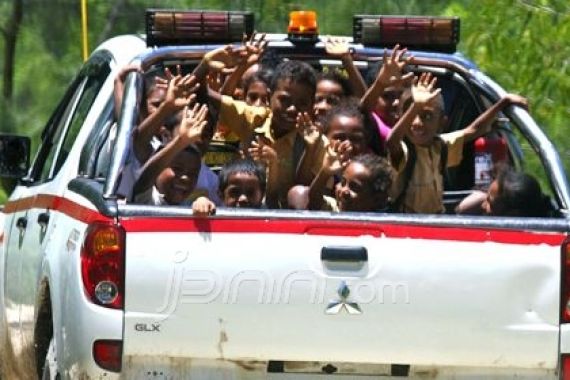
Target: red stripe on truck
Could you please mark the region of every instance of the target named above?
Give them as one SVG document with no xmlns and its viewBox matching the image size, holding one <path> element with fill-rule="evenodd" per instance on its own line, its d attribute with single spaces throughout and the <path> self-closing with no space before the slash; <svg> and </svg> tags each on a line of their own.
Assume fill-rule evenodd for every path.
<svg viewBox="0 0 570 380">
<path fill-rule="evenodd" d="M 108 221 L 110 218 L 104 216 L 94 210 L 79 204 L 66 198 L 52 195 L 42 194 L 31 197 L 24 198 L 13 201 L 7 202 L 4 207 L 4 212 L 6 214 L 24 211 L 28 209 L 47 209 L 57 211 L 86 224 L 96 221 Z"/>
<path fill-rule="evenodd" d="M 385 237 L 476 242 L 483 242 L 487 241 L 511 244 L 544 244 L 559 246 L 565 238 L 565 234 L 559 233 L 501 230 L 497 229 L 493 230 L 474 228 L 441 227 L 376 223 L 353 221 L 329 221 L 305 219 L 274 219 L 252 218 L 245 219 L 213 218 L 209 219 L 187 218 L 131 218 L 122 220 L 121 224 L 127 232 L 147 232 L 151 233 L 178 232 L 258 233 L 291 234 L 301 234 L 331 236 L 352 236 L 371 235 L 377 237 L 384 235 Z"/>
<path fill-rule="evenodd" d="M 368 235 L 376 237 L 384 236 L 394 238 L 405 238 L 454 241 L 483 242 L 487 241 L 511 244 L 546 244 L 556 246 L 561 245 L 567 235 L 560 233 L 556 233 L 491 229 L 425 226 L 396 224 L 388 224 L 354 221 L 320 220 L 306 218 L 302 219 L 228 218 L 158 218 L 141 217 L 143 218 L 125 218 L 120 221 L 127 232 L 144 232 L 155 233 L 178 232 L 259 233 L 320 235 L 324 236 L 357 236 Z M 97 221 L 106 221 L 110 219 L 91 209 L 63 197 L 43 194 L 5 203 L 4 212 L 8 214 L 33 208 L 51 209 L 65 214 L 74 219 L 87 224 Z"/>
</svg>

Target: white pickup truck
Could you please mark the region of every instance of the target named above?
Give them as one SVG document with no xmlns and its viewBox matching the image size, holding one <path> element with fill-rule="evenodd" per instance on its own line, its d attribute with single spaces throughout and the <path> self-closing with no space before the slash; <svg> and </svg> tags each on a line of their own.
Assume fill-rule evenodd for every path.
<svg viewBox="0 0 570 380">
<path fill-rule="evenodd" d="M 501 116 L 510 120 L 499 132 L 507 145 L 509 161 L 520 170 L 532 153 L 542 162 L 556 217 L 533 218 L 365 213 L 338 213 L 280 210 L 219 209 L 215 216 L 197 220 L 186 207 L 136 205 L 118 201 L 115 193 L 130 148 L 132 128 L 136 125 L 142 91 L 142 75 L 132 72 L 127 79 L 118 129 L 114 129 L 113 81 L 120 67 L 136 61 L 146 70 L 157 65 L 179 64 L 191 68 L 211 49 L 240 39 L 244 28 L 251 33 L 253 21 L 249 13 L 205 13 L 194 19 L 199 31 L 177 42 L 175 32 L 115 37 L 99 46 L 84 65 L 47 124 L 36 157 L 27 168 L 28 153 L 22 148 L 21 162 L 0 165 L 4 174 L 22 178 L 5 206 L 4 242 L 0 250 L 2 365 L 12 371 L 8 378 L 79 379 L 291 379 L 310 379 L 318 375 L 333 379 L 392 378 L 444 379 L 485 378 L 570 379 L 570 312 L 567 307 L 570 294 L 569 223 L 570 189 L 556 149 L 530 115 L 521 108 L 507 108 Z M 400 40 L 376 41 L 379 16 L 355 17 L 354 58 L 364 73 L 372 62 L 381 59 L 384 47 L 399 42 L 414 49 L 413 71 L 434 73 L 441 85 L 452 130 L 465 126 L 506 92 L 448 45 L 436 51 L 441 41 L 424 31 L 396 34 Z M 317 36 L 294 42 L 285 35 L 268 35 L 269 48 L 282 58 L 306 60 L 317 67 L 342 63 L 327 57 Z M 449 210 L 473 188 L 474 152 L 472 144 L 465 147 L 463 164 L 450 175 L 444 199 Z M 427 18 L 395 18 L 409 25 L 443 25 L 438 20 Z M 18 137 L 2 136 L 17 146 Z M 384 25 L 399 28 L 396 21 Z"/>
</svg>

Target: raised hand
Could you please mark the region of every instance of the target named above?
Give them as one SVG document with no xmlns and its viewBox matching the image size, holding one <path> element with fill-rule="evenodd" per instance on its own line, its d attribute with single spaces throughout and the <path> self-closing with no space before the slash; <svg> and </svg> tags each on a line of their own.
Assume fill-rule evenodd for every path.
<svg viewBox="0 0 570 380">
<path fill-rule="evenodd" d="M 248 41 L 244 34 L 243 46 L 244 45 L 246 53 L 245 58 L 245 62 L 248 67 L 253 65 L 257 63 L 264 52 L 268 44 L 268 40 L 265 40 L 266 34 L 262 33 L 258 39 L 255 38 L 259 35 L 257 32 L 254 32 Z"/>
<path fill-rule="evenodd" d="M 300 132 L 303 137 L 306 147 L 310 148 L 315 147 L 321 136 L 321 131 L 319 127 L 315 123 L 307 112 L 299 113 L 297 117 L 297 128 Z"/>
<path fill-rule="evenodd" d="M 503 100 L 509 105 L 514 105 L 519 106 L 527 110 L 529 106 L 528 101 L 527 99 L 519 95 L 510 93 L 506 95 L 502 98 L 506 100 Z"/>
<path fill-rule="evenodd" d="M 182 76 L 181 70 L 181 66 L 180 65 L 176 65 L 175 67 L 176 71 L 176 74 L 173 74 L 171 69 L 167 67 L 165 69 L 165 75 L 167 82 L 169 82 L 177 76 Z"/>
<path fill-rule="evenodd" d="M 325 49 L 327 54 L 336 57 L 341 58 L 345 56 L 350 55 L 351 53 L 350 47 L 347 39 L 341 38 L 333 38 L 329 36 L 325 41 Z"/>
<path fill-rule="evenodd" d="M 185 146 L 196 141 L 201 138 L 203 131 L 207 124 L 208 107 L 197 103 L 190 109 L 187 104 L 183 110 L 182 120 L 179 129 L 179 135 L 181 140 Z"/>
<path fill-rule="evenodd" d="M 220 92 L 224 82 L 223 74 L 220 72 L 211 72 L 207 75 L 207 79 L 208 87 L 214 91 L 219 92 Z"/>
<path fill-rule="evenodd" d="M 195 93 L 199 87 L 196 77 L 190 74 L 185 76 L 180 75 L 179 68 L 177 75 L 173 75 L 169 70 L 165 70 L 168 82 L 168 86 L 164 102 L 175 110 L 179 110 L 193 102 L 196 97 Z"/>
<path fill-rule="evenodd" d="M 419 78 L 415 78 L 414 83 L 412 87 L 412 96 L 414 103 L 419 106 L 424 106 L 428 104 L 436 98 L 441 91 L 441 89 L 435 87 L 437 80 L 431 73 L 427 73 L 423 72 Z"/>
<path fill-rule="evenodd" d="M 155 82 L 155 87 L 158 88 L 162 89 L 165 91 L 167 91 L 169 83 L 169 80 L 158 76 L 156 76 L 154 80 Z"/>
<path fill-rule="evenodd" d="M 348 164 L 350 155 L 352 151 L 352 147 L 349 141 L 347 140 L 341 142 L 339 141 L 331 141 L 327 147 L 325 155 L 323 159 L 322 170 L 326 175 L 331 176 L 340 173 L 347 164 Z"/>
<path fill-rule="evenodd" d="M 213 50 L 205 54 L 203 59 L 206 63 L 209 70 L 216 72 L 228 73 L 236 66 L 243 62 L 247 59 L 247 47 L 242 47 L 236 48 L 231 45 L 226 45 L 226 46 Z"/>
<path fill-rule="evenodd" d="M 407 50 L 406 48 L 400 49 L 398 43 L 393 49 L 390 57 L 385 49 L 384 51 L 382 68 L 379 71 L 377 80 L 387 85 L 397 85 L 408 81 L 412 79 L 414 73 L 409 73 L 403 76 L 403 69 L 410 62 L 413 57 L 410 55 L 403 57 Z"/>
<path fill-rule="evenodd" d="M 277 162 L 277 154 L 275 150 L 272 145 L 263 141 L 252 141 L 250 148 L 248 148 L 248 152 L 251 157 L 254 161 L 262 163 L 269 167 Z"/>
<path fill-rule="evenodd" d="M 350 160 L 350 159 L 353 155 L 354 148 L 350 140 L 343 140 L 345 141 L 341 141 L 338 145 L 337 150 L 339 157 L 339 159 L 343 167 L 347 166 Z"/>
</svg>

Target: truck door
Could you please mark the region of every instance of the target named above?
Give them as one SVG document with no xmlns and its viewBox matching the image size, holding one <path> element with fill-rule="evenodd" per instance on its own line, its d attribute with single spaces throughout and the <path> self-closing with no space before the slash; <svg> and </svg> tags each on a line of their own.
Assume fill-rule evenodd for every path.
<svg viewBox="0 0 570 380">
<path fill-rule="evenodd" d="M 79 149 L 72 150 L 77 137 L 90 113 L 93 121 L 101 110 L 91 108 L 110 72 L 109 62 L 111 57 L 106 54 L 103 58 L 96 53 L 84 67 L 68 91 L 43 135 L 42 143 L 32 169 L 33 180 L 29 186 L 29 191 L 34 194 L 30 207 L 27 211 L 27 238 L 24 243 L 25 247 L 21 256 L 22 262 L 18 283 L 22 293 L 19 315 L 22 335 L 25 344 L 33 346 L 34 340 L 33 330 L 37 313 L 36 306 L 41 278 L 39 278 L 45 255 L 49 245 L 50 235 L 58 217 L 58 207 L 63 204 L 68 181 L 77 175 L 77 166 L 79 154 Z M 58 233 L 69 234 L 69 232 L 60 229 Z"/>
<path fill-rule="evenodd" d="M 10 198 L 4 209 L 6 216 L 4 223 L 5 238 L 4 249 L 4 264 L 3 293 L 4 311 L 6 318 L 8 337 L 13 348 L 16 349 L 21 347 L 21 336 L 19 333 L 20 326 L 19 309 L 23 295 L 20 286 L 20 274 L 24 244 L 27 235 L 28 217 L 29 210 L 23 206 L 26 201 L 31 203 L 30 192 L 26 187 L 18 186 Z"/>
</svg>

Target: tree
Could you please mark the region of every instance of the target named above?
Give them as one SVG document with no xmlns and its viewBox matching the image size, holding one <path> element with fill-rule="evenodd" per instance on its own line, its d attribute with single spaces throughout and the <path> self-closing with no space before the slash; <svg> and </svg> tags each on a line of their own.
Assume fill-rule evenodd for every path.
<svg viewBox="0 0 570 380">
<path fill-rule="evenodd" d="M 0 26 L 0 31 L 4 39 L 4 50 L 3 73 L 3 97 L 7 102 L 11 101 L 13 94 L 14 70 L 16 55 L 16 44 L 19 31 L 23 16 L 23 0 L 13 0 L 11 16 L 5 23 L 6 24 Z"/>
</svg>

